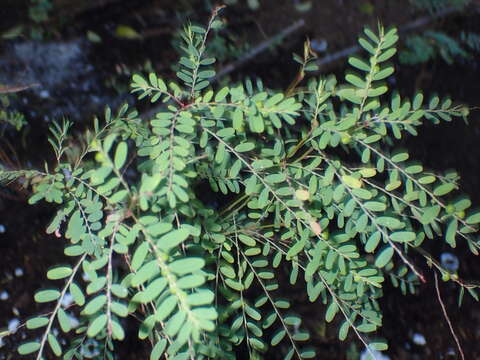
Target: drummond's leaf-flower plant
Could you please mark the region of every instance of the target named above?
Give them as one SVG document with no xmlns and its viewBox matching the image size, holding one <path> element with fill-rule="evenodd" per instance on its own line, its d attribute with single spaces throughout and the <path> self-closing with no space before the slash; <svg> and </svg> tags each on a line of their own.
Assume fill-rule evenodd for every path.
<svg viewBox="0 0 480 360">
<path fill-rule="evenodd" d="M 405 135 L 415 135 L 424 121 L 441 122 L 468 115 L 466 108 L 435 96 L 427 100 L 418 92 L 411 101 L 390 90 L 385 80 L 395 72 L 390 61 L 396 52 L 397 30 L 365 30 L 358 42 L 365 52 L 352 58 L 343 84 L 332 76 L 309 79 L 302 88 L 298 80 L 287 92 L 269 90 L 259 78 L 221 87 L 213 84 L 215 60 L 208 51 L 208 35 L 215 22 L 216 12 L 205 28 L 189 25 L 184 30 L 176 82 L 164 80 L 155 74 L 133 76 L 132 92 L 159 104 L 157 113 L 151 119 L 141 120 L 136 112 L 124 106 L 115 114 L 107 108 L 103 122 L 96 120 L 80 151 L 73 152 L 66 145 L 70 123 L 53 125 L 51 140 L 57 163 L 44 171 L 33 170 L 0 173 L 4 182 L 20 177 L 33 178 L 31 205 L 41 200 L 58 204 L 58 211 L 46 231 L 64 238 L 68 265 L 53 266 L 46 274 L 52 286 L 34 293 L 35 301 L 45 305 L 46 312 L 25 322 L 27 327 L 41 333 L 17 347 L 20 354 L 43 358 L 83 359 L 86 346 L 94 343 L 101 347 L 102 358 L 116 359 L 115 344 L 133 331 L 127 317 L 139 319 L 136 335 L 151 345 L 151 359 L 235 359 L 239 351 L 259 360 L 275 349 L 287 359 L 317 358 L 288 288 L 302 289 L 311 306 L 324 310 L 327 323 L 339 317 L 338 337 L 343 340 L 351 333 L 370 349 L 385 350 L 388 343 L 372 335 L 383 323 L 379 302 L 385 282 L 390 282 L 404 294 L 413 293 L 426 278 L 425 271 L 435 272 L 456 282 L 463 295 L 464 288 L 476 298 L 475 290 L 446 269 L 423 249 L 429 242 L 464 243 L 477 255 L 480 244 L 475 236 L 480 220 L 480 212 L 468 211 L 471 204 L 467 197 L 456 195 L 458 175 L 452 173 L 437 175 L 409 157 L 408 151 L 394 144 Z M 312 68 L 307 51 L 301 72 Z M 73 306 L 64 307 L 65 296 L 73 296 Z M 79 316 L 80 324 L 74 328 L 70 315 Z"/>
</svg>

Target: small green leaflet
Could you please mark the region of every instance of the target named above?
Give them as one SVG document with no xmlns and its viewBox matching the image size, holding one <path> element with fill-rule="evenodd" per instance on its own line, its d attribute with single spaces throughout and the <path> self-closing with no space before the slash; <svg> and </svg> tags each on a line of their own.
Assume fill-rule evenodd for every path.
<svg viewBox="0 0 480 360">
<path fill-rule="evenodd" d="M 107 315 L 105 314 L 101 314 L 93 320 L 88 328 L 87 333 L 88 337 L 93 337 L 97 335 L 101 330 L 106 328 L 105 327 L 107 322 Z"/>
<path fill-rule="evenodd" d="M 222 102 L 226 97 L 229 93 L 229 89 L 228 87 L 224 87 L 217 93 L 214 100 L 216 101 L 214 102 Z"/>
<path fill-rule="evenodd" d="M 346 75 L 345 80 L 347 81 L 358 88 L 359 88 L 363 89 L 366 88 L 366 82 L 357 75 L 352 73 L 350 73 Z"/>
<path fill-rule="evenodd" d="M 375 266 L 381 268 L 387 265 L 393 256 L 394 252 L 393 248 L 389 246 L 388 246 L 384 248 L 384 249 L 380 251 L 375 260 Z"/>
<path fill-rule="evenodd" d="M 378 339 L 377 340 L 370 342 L 369 347 L 370 347 L 378 351 L 383 351 L 388 350 L 388 345 L 385 341 Z"/>
<path fill-rule="evenodd" d="M 51 333 L 49 333 L 47 337 L 48 343 L 53 352 L 57 357 L 60 356 L 61 356 L 62 352 L 61 347 L 58 341 L 55 336 Z"/>
<path fill-rule="evenodd" d="M 352 176 L 347 175 L 343 175 L 345 176 L 342 176 L 342 182 L 350 188 L 357 189 L 359 189 L 362 185 L 362 181 Z"/>
<path fill-rule="evenodd" d="M 286 335 L 286 331 L 284 329 L 280 329 L 274 334 L 271 340 L 271 345 L 274 346 L 278 345 L 282 340 L 285 336 Z"/>
<path fill-rule="evenodd" d="M 125 337 L 125 333 L 122 327 L 117 320 L 113 319 L 111 323 L 112 333 L 112 338 L 116 340 L 123 340 Z"/>
<path fill-rule="evenodd" d="M 287 260 L 290 260 L 302 251 L 306 244 L 306 240 L 300 240 L 302 241 L 298 241 L 289 249 L 287 254 L 286 257 Z"/>
<path fill-rule="evenodd" d="M 105 304 L 107 300 L 107 299 L 106 295 L 100 295 L 90 300 L 90 301 L 84 308 L 82 312 L 83 314 L 88 315 L 92 315 L 94 314 L 102 308 Z"/>
<path fill-rule="evenodd" d="M 236 108 L 233 113 L 232 121 L 232 125 L 234 129 L 238 132 L 242 132 L 244 128 L 244 114 L 241 108 Z"/>
<path fill-rule="evenodd" d="M 49 289 L 47 290 L 42 290 L 37 292 L 34 297 L 35 301 L 41 303 L 49 302 L 57 300 L 60 296 L 60 291 L 53 289 Z"/>
<path fill-rule="evenodd" d="M 177 283 L 177 286 L 182 289 L 187 289 L 196 288 L 204 284 L 206 280 L 204 276 L 198 275 L 188 275 L 179 279 Z"/>
<path fill-rule="evenodd" d="M 369 200 L 373 197 L 371 192 L 365 189 L 359 188 L 355 189 L 352 189 L 352 194 L 362 199 L 363 200 Z"/>
<path fill-rule="evenodd" d="M 65 278 L 71 275 L 72 273 L 72 269 L 68 266 L 57 266 L 57 267 L 50 269 L 47 273 L 47 278 L 51 280 L 56 280 Z"/>
<path fill-rule="evenodd" d="M 166 339 L 162 339 L 156 343 L 152 350 L 149 360 L 159 360 L 166 348 L 167 344 L 167 340 Z"/>
<path fill-rule="evenodd" d="M 23 344 L 18 347 L 18 353 L 21 355 L 27 355 L 39 350 L 40 346 L 40 343 L 38 342 L 28 342 Z"/>
<path fill-rule="evenodd" d="M 162 321 L 170 315 L 177 305 L 177 299 L 175 295 L 170 295 L 161 303 L 156 313 L 155 314 L 155 319 L 158 323 Z"/>
<path fill-rule="evenodd" d="M 74 301 L 77 305 L 82 306 L 85 304 L 85 298 L 82 291 L 78 285 L 74 282 L 72 282 L 69 289 Z"/>
<path fill-rule="evenodd" d="M 189 257 L 191 258 L 185 258 L 177 260 L 170 264 L 170 269 L 174 272 L 179 275 L 184 275 L 188 273 L 192 273 L 201 269 L 202 269 L 205 264 L 205 262 L 203 259 L 199 258 Z"/>
<path fill-rule="evenodd" d="M 134 253 L 131 262 L 131 267 L 134 271 L 138 270 L 143 263 L 149 251 L 149 246 L 148 242 L 144 242 L 139 245 L 139 246 Z"/>
<path fill-rule="evenodd" d="M 392 161 L 397 163 L 406 161 L 409 157 L 409 155 L 406 151 L 402 150 L 397 150 L 393 152 L 391 158 Z"/>
<path fill-rule="evenodd" d="M 245 152 L 253 150 L 255 147 L 254 143 L 248 142 L 244 143 L 242 143 L 238 145 L 234 148 L 234 150 L 241 153 L 241 152 Z"/>
<path fill-rule="evenodd" d="M 328 307 L 326 312 L 325 319 L 327 322 L 331 322 L 334 318 L 336 314 L 339 310 L 337 303 L 334 301 L 332 301 L 330 305 Z"/>
<path fill-rule="evenodd" d="M 111 304 L 111 311 L 117 315 L 121 317 L 126 317 L 128 314 L 128 309 L 126 305 L 122 303 L 113 301 Z"/>
<path fill-rule="evenodd" d="M 381 212 L 386 210 L 386 205 L 383 203 L 375 201 L 369 201 L 364 203 L 364 207 L 369 210 L 372 211 L 377 212 Z"/>
<path fill-rule="evenodd" d="M 391 234 L 390 233 L 390 238 L 392 241 L 399 242 L 408 242 L 413 241 L 416 239 L 416 235 L 414 232 L 402 231 L 398 231 L 400 232 L 395 232 Z"/>
<path fill-rule="evenodd" d="M 26 325 L 28 329 L 35 329 L 46 326 L 48 324 L 49 320 L 48 318 L 44 317 L 37 317 L 27 320 Z"/>
<path fill-rule="evenodd" d="M 67 333 L 68 332 L 72 329 L 72 325 L 69 317 L 65 311 L 61 308 L 59 308 L 57 316 L 60 326 L 63 332 Z"/>
<path fill-rule="evenodd" d="M 159 222 L 152 225 L 148 226 L 147 231 L 151 236 L 155 237 L 159 235 L 163 234 L 171 230 L 173 226 L 172 225 L 171 223 L 165 223 Z"/>
<path fill-rule="evenodd" d="M 435 205 L 427 208 L 426 207 L 420 221 L 423 224 L 427 224 L 432 223 L 436 219 L 439 214 L 441 209 L 439 205 Z"/>
<path fill-rule="evenodd" d="M 160 249 L 166 252 L 174 248 L 187 239 L 190 234 L 188 230 L 184 228 L 180 228 L 180 229 L 175 230 L 163 236 L 158 240 L 157 245 Z"/>
<path fill-rule="evenodd" d="M 446 183 L 436 187 L 434 190 L 434 195 L 437 196 L 443 196 L 455 189 L 455 185 L 452 183 Z"/>
<path fill-rule="evenodd" d="M 158 260 L 151 260 L 142 266 L 134 276 L 132 277 L 131 282 L 131 286 L 136 287 L 140 286 L 141 285 L 145 282 L 150 279 L 154 276 L 159 272 L 159 267 L 157 261 Z"/>
<path fill-rule="evenodd" d="M 147 286 L 145 290 L 140 294 L 142 294 L 141 298 L 141 302 L 145 304 L 146 303 L 150 302 L 156 299 L 164 289 L 167 284 L 167 280 L 164 278 L 157 278 Z"/>
<path fill-rule="evenodd" d="M 467 224 L 475 224 L 480 223 L 480 212 L 477 212 L 467 217 L 465 221 L 466 221 Z"/>
<path fill-rule="evenodd" d="M 127 146 L 126 142 L 120 142 L 118 146 L 117 147 L 114 158 L 114 162 L 115 168 L 120 169 L 121 169 L 124 164 L 125 164 L 127 157 L 128 146 Z"/>
<path fill-rule="evenodd" d="M 395 230 L 400 229 L 404 227 L 404 224 L 399 220 L 393 217 L 383 216 L 376 218 L 376 223 L 382 226 L 384 226 L 392 230 Z"/>
<path fill-rule="evenodd" d="M 370 66 L 362 59 L 358 57 L 354 56 L 348 59 L 349 64 L 358 69 L 363 71 L 368 72 L 370 71 Z"/>
<path fill-rule="evenodd" d="M 456 245 L 456 234 L 458 227 L 458 220 L 454 217 L 452 217 L 449 221 L 445 235 L 445 239 L 448 244 L 455 249 Z"/>
<path fill-rule="evenodd" d="M 239 240 L 246 245 L 251 247 L 256 245 L 256 241 L 253 238 L 243 234 L 239 234 L 238 237 Z"/>
</svg>

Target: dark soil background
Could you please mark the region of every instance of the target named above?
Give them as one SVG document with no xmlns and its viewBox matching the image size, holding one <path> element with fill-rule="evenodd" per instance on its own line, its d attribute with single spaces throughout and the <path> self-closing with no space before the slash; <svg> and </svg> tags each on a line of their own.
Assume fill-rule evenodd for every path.
<svg viewBox="0 0 480 360">
<path fill-rule="evenodd" d="M 94 113 L 100 113 L 105 105 L 116 106 L 125 101 L 133 103 L 133 99 L 125 94 L 130 74 L 144 68 L 147 60 L 153 70 L 167 78 L 175 76 L 170 66 L 178 59 L 171 41 L 187 18 L 204 23 L 208 18 L 213 1 L 165 0 L 56 0 L 57 9 L 42 26 L 46 31 L 43 42 L 33 42 L 26 36 L 10 40 L 0 40 L 0 83 L 12 85 L 40 81 L 40 87 L 14 95 L 13 106 L 26 114 L 28 125 L 20 134 L 5 128 L 0 142 L 0 151 L 17 167 L 43 167 L 43 159 L 53 156 L 45 139 L 50 121 L 64 116 L 74 120 L 77 132 L 87 127 Z M 252 11 L 240 0 L 237 4 L 223 10 L 229 46 L 242 50 L 246 43 L 252 47 L 274 36 L 297 20 L 304 19 L 305 26 L 288 36 L 279 44 L 238 68 L 228 76 L 235 80 L 244 76 L 261 77 L 269 88 L 286 88 L 295 76 L 297 68 L 291 57 L 292 52 L 300 53 L 306 36 L 320 44 L 328 44 L 326 50 L 318 55 L 325 56 L 355 44 L 357 36 L 365 25 L 375 28 L 379 20 L 384 24 L 400 26 L 429 15 L 413 9 L 406 0 L 320 0 L 312 2 L 312 8 L 306 12 L 298 12 L 293 6 L 300 1 L 284 0 L 263 0 L 258 10 Z M 27 206 L 28 191 L 12 187 L 0 189 L 0 224 L 6 231 L 0 233 L 0 328 L 7 327 L 12 318 L 23 321 L 30 316 L 48 310 L 32 301 L 35 289 L 48 285 L 45 274 L 50 266 L 63 261 L 63 240 L 46 235 L 44 231 L 54 212 L 53 208 L 41 205 Z M 459 359 L 457 348 L 441 310 L 435 291 L 433 273 L 424 266 L 428 282 L 421 287 L 418 295 L 402 296 L 397 289 L 387 287 L 382 302 L 384 325 L 378 335 L 386 338 L 390 345 L 388 356 L 392 359 Z M 404 140 L 414 155 L 427 166 L 440 172 L 455 167 L 462 177 L 461 185 L 477 207 L 480 203 L 480 112 L 472 109 L 468 125 L 460 120 L 438 126 L 425 125 L 418 137 Z M 436 92 L 473 107 L 480 106 L 480 60 L 478 56 L 470 59 L 459 59 L 451 66 L 439 59 L 419 66 L 399 66 L 394 80 L 402 95 L 411 95 L 418 88 L 424 89 L 427 95 Z M 358 359 L 362 348 L 352 335 L 346 343 L 338 342 L 335 324 L 325 325 L 324 309 L 299 297 L 296 310 L 302 314 L 313 336 L 312 345 L 316 347 L 319 359 Z M 457 307 L 458 287 L 451 282 L 440 282 L 440 289 L 455 330 L 461 342 L 466 359 L 480 359 L 480 305 L 466 294 L 462 308 Z M 418 29 L 440 29 L 453 33 L 464 31 L 480 32 L 480 12 L 475 2 L 467 12 L 452 14 Z M 27 31 L 34 25 L 28 17 L 29 1 L 3 0 L 0 5 L 0 34 L 21 23 Z M 437 258 L 444 250 L 456 254 L 460 260 L 459 277 L 468 280 L 480 280 L 480 267 L 477 258 L 462 245 L 450 250 L 439 242 L 438 248 L 429 249 Z M 137 340 L 133 332 L 123 344 L 119 344 L 119 359 L 148 359 L 148 348 Z M 0 340 L 0 359 L 18 359 L 15 348 L 27 335 L 21 327 L 15 334 Z M 128 25 L 142 34 L 142 40 L 128 40 L 114 36 L 117 25 Z M 335 72 L 341 78 L 346 58 L 319 69 L 321 73 Z M 89 30 L 102 37 L 102 43 L 90 43 L 85 36 Z M 415 344 L 412 337 L 417 333 L 423 335 L 426 341 L 424 345 Z M 219 62 L 219 70 L 241 55 L 236 55 Z M 37 44 L 51 44 L 48 50 Z M 54 65 L 58 72 L 48 75 Z M 27 48 L 32 58 L 24 57 Z M 6 299 L 1 297 L 2 291 L 9 295 Z M 143 103 L 140 110 L 148 110 Z"/>
</svg>

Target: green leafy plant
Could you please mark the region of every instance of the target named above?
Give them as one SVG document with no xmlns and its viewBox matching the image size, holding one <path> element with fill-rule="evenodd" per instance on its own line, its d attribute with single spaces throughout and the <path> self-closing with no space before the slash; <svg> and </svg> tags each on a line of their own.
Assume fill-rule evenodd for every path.
<svg viewBox="0 0 480 360">
<path fill-rule="evenodd" d="M 14 127 L 19 132 L 26 123 L 25 116 L 17 111 L 9 110 L 10 102 L 10 98 L 6 95 L 0 95 L 0 123 L 7 124 Z M 4 133 L 5 128 L 3 126 L 0 130 L 0 136 Z"/>
<path fill-rule="evenodd" d="M 471 50 L 476 52 L 480 52 L 480 35 L 476 33 L 470 32 L 461 32 L 460 37 L 460 41 L 464 44 Z"/>
<path fill-rule="evenodd" d="M 242 36 L 242 38 L 230 31 L 229 31 L 227 22 L 216 20 L 213 25 L 209 35 L 208 48 L 207 50 L 209 54 L 215 54 L 215 58 L 217 62 L 222 63 L 235 60 L 247 52 L 250 48 L 250 46 Z M 172 45 L 175 50 L 180 51 L 184 43 L 183 36 L 184 31 L 180 29 L 173 34 Z M 182 66 L 178 64 L 173 64 L 172 69 L 176 71 Z"/>
<path fill-rule="evenodd" d="M 29 8 L 29 17 L 36 23 L 41 23 L 46 22 L 49 18 L 49 12 L 53 9 L 53 5 L 51 1 L 49 0 L 30 0 L 31 4 Z"/>
<path fill-rule="evenodd" d="M 480 222 L 480 211 L 466 212 L 471 205 L 469 199 L 451 195 L 458 187 L 456 173 L 440 175 L 424 169 L 420 163 L 409 159 L 409 151 L 395 146 L 396 141 L 407 135 L 416 135 L 424 120 L 437 123 L 468 115 L 468 108 L 434 96 L 428 101 L 418 92 L 411 101 L 389 90 L 385 80 L 395 71 L 389 60 L 395 55 L 396 29 L 372 31 L 367 28 L 359 41 L 367 57 L 351 57 L 344 84 L 338 84 L 334 76 L 309 80 L 305 88 L 299 88 L 303 75 L 286 94 L 268 89 L 260 79 L 219 87 L 212 86 L 214 58 L 204 56 L 216 10 L 206 28 L 185 26 L 177 81 L 166 82 L 154 74 L 133 76 L 132 92 L 162 106 L 154 118 L 144 121 L 125 105 L 115 115 L 107 108 L 103 125 L 96 119 L 81 152 L 71 152 L 66 144 L 71 124 L 67 121 L 53 126 L 51 140 L 57 162 L 53 169 L 7 172 L 0 173 L 0 180 L 11 181 L 19 177 L 35 178 L 31 205 L 43 200 L 60 206 L 46 233 L 65 238 L 68 264 L 51 267 L 46 276 L 55 284 L 34 294 L 38 304 L 53 304 L 47 313 L 26 321 L 27 329 L 41 329 L 42 336 L 20 345 L 17 352 L 45 359 L 47 350 L 64 359 L 81 359 L 88 344 L 102 344 L 102 357 L 115 358 L 115 342 L 125 339 L 126 316 L 141 318 L 137 336 L 152 344 L 151 359 L 234 359 L 240 348 L 256 360 L 276 345 L 286 358 L 316 358 L 315 351 L 308 346 L 309 334 L 295 308 L 289 285 L 303 290 L 310 302 L 322 305 L 327 323 L 340 316 L 339 339 L 346 339 L 350 329 L 368 349 L 386 350 L 386 341 L 370 335 L 382 325 L 382 314 L 378 301 L 388 280 L 404 294 L 413 293 L 426 276 L 420 266 L 424 263 L 451 280 L 476 297 L 475 288 L 447 271 L 423 249 L 427 243 L 443 241 L 453 247 L 464 241 L 473 253 L 478 254 L 479 242 L 474 236 Z M 76 334 L 65 349 L 53 328 Z M 80 316 L 80 325 L 74 330 L 69 316 L 73 311 Z M 63 306 L 67 293 L 72 295 L 75 306 Z"/>
<path fill-rule="evenodd" d="M 442 32 L 432 31 L 425 31 L 423 34 L 410 36 L 405 39 L 405 48 L 400 51 L 399 59 L 402 64 L 413 65 L 426 62 L 439 57 L 447 63 L 452 64 L 457 58 L 471 58 L 475 52 L 479 51 L 479 37 L 477 34 L 468 32 L 469 33 L 462 32 L 458 38 L 450 36 Z"/>
<path fill-rule="evenodd" d="M 406 37 L 399 55 L 399 59 L 401 64 L 413 65 L 425 63 L 436 58 L 440 58 L 450 65 L 459 59 L 472 58 L 478 50 L 478 35 L 470 32 L 462 32 L 459 34 L 448 34 L 440 29 L 438 30 L 429 30 Z M 435 14 L 443 11 L 448 12 L 454 10 L 466 14 L 470 0 L 416 0 L 411 2 L 413 9 L 426 10 L 433 14 Z"/>
<path fill-rule="evenodd" d="M 50 19 L 51 13 L 54 9 L 54 5 L 51 0 L 30 0 L 30 5 L 28 9 L 28 14 L 33 23 L 30 29 L 30 38 L 37 40 L 42 40 L 49 32 L 42 26 Z"/>
<path fill-rule="evenodd" d="M 2 39 L 15 39 L 25 35 L 29 36 L 32 40 L 43 40 L 50 31 L 45 26 L 50 19 L 52 12 L 54 9 L 54 5 L 51 0 L 30 0 L 28 8 L 28 17 L 31 21 L 30 25 L 22 24 L 18 24 L 0 34 Z"/>
</svg>

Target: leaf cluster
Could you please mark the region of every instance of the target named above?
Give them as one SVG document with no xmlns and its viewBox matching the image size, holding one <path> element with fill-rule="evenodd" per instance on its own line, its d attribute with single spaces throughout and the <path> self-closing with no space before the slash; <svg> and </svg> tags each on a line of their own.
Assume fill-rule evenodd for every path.
<svg viewBox="0 0 480 360">
<path fill-rule="evenodd" d="M 303 77 L 287 93 L 269 90 L 259 78 L 217 88 L 212 86 L 214 58 L 205 57 L 209 32 L 215 21 L 215 13 L 205 29 L 190 25 L 185 28 L 177 76 L 181 83 L 165 80 L 154 74 L 133 76 L 132 91 L 140 97 L 163 105 L 154 118 L 142 121 L 124 105 L 116 115 L 106 110 L 104 126 L 97 120 L 75 160 L 66 161 L 65 140 L 69 123 L 52 127 L 52 142 L 58 163 L 52 171 L 35 172 L 36 179 L 30 204 L 41 200 L 57 203 L 60 208 L 46 231 L 65 238 L 68 264 L 51 267 L 46 276 L 55 284 L 34 294 L 38 304 L 51 304 L 50 312 L 27 321 L 29 329 L 42 329 L 42 336 L 19 346 L 19 354 L 35 354 L 37 359 L 45 358 L 47 346 L 59 358 L 80 360 L 89 338 L 104 344 L 103 355 L 113 360 L 115 343 L 125 338 L 128 315 L 140 319 L 137 334 L 152 345 L 151 359 L 235 359 L 237 349 L 244 348 L 252 359 L 259 359 L 276 347 L 287 358 L 316 358 L 315 350 L 308 346 L 309 334 L 295 308 L 289 285 L 301 288 L 312 305 L 324 310 L 327 323 L 339 316 L 338 337 L 343 341 L 352 331 L 369 349 L 386 350 L 386 341 L 370 335 L 383 324 L 379 301 L 388 280 L 404 294 L 414 292 L 425 276 L 410 254 L 417 250 L 440 274 L 449 274 L 461 287 L 476 296 L 475 288 L 465 285 L 422 250 L 425 243 L 442 241 L 453 247 L 464 241 L 476 255 L 480 244 L 475 236 L 480 220 L 480 212 L 468 210 L 472 204 L 465 196 L 456 196 L 458 176 L 454 173 L 436 174 L 410 158 L 408 151 L 394 144 L 405 136 L 416 135 L 424 121 L 440 122 L 467 115 L 468 110 L 436 95 L 428 100 L 419 92 L 410 100 L 389 89 L 386 79 L 394 73 L 392 59 L 398 37 L 396 30 L 365 30 L 359 41 L 365 55 L 350 57 L 344 84 L 332 77 L 310 79 L 304 88 L 297 88 Z M 76 334 L 67 347 L 61 344 L 62 333 Z M 1 179 L 8 180 L 33 173 L 3 173 Z M 74 307 L 63 306 L 66 295 L 73 296 Z M 74 329 L 70 315 L 79 315 L 81 323 Z M 220 208 L 213 206 L 212 197 L 221 200 Z M 299 59 L 305 71 L 308 61 Z M 92 154 L 94 165 L 85 160 Z"/>
</svg>

